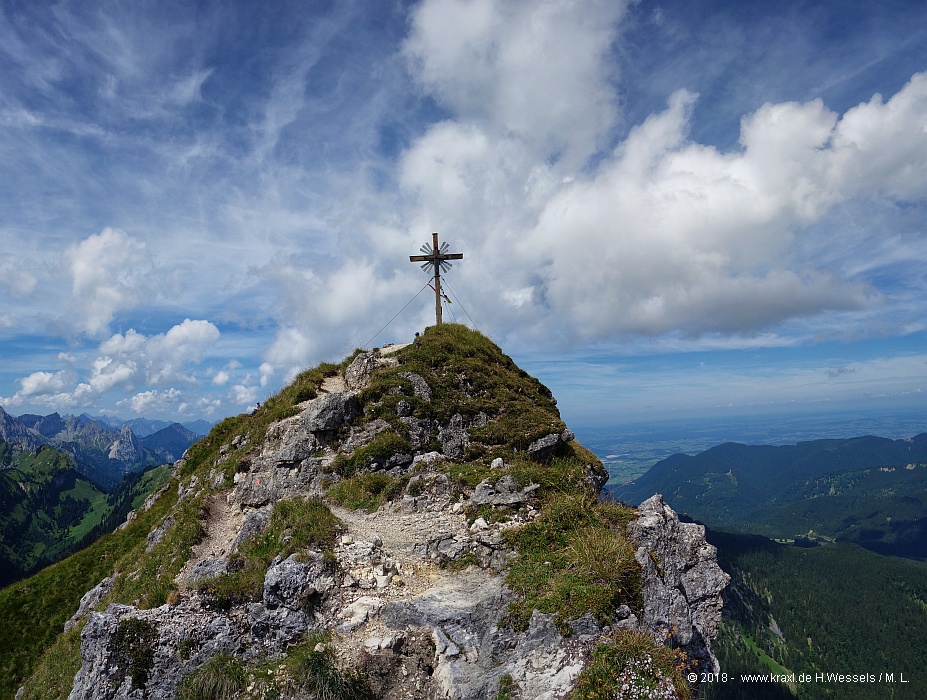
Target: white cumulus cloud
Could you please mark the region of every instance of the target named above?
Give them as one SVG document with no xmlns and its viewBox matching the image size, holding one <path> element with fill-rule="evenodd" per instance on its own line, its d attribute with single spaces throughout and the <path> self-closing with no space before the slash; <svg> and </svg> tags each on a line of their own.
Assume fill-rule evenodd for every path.
<svg viewBox="0 0 927 700">
<path fill-rule="evenodd" d="M 139 302 L 149 264 L 146 258 L 146 244 L 117 229 L 106 228 L 98 234 L 94 234 L 67 249 L 65 257 L 72 279 L 72 300 L 76 317 L 72 322 L 78 330 L 94 336 L 105 331 L 117 312 L 133 307 Z"/>
</svg>

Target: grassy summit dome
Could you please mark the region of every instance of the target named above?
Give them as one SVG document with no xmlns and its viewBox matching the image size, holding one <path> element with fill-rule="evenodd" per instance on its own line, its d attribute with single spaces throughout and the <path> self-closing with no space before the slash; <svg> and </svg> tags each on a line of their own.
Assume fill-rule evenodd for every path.
<svg viewBox="0 0 927 700">
<path fill-rule="evenodd" d="M 408 640 L 409 668 L 445 668 L 416 678 L 423 688 L 458 675 L 471 697 L 530 682 L 520 675 L 530 664 L 516 654 L 533 654 L 529 646 L 503 643 L 482 661 L 490 665 L 477 674 L 467 659 L 480 657 L 479 646 L 443 655 L 431 642 L 445 633 L 432 614 L 463 620 L 475 628 L 459 635 L 458 645 L 484 638 L 494 624 L 515 640 L 539 620 L 555 631 L 549 643 L 570 646 L 575 623 L 597 631 L 580 643 L 589 652 L 602 646 L 597 662 L 577 682 L 575 698 L 611 697 L 617 677 L 615 662 L 629 643 L 611 625 L 643 610 L 641 567 L 626 528 L 635 511 L 597 498 L 607 476 L 601 462 L 572 438 L 547 387 L 521 369 L 486 336 L 458 324 L 430 327 L 412 344 L 356 352 L 339 364 L 325 363 L 303 372 L 254 414 L 224 419 L 176 465 L 170 484 L 124 528 L 39 577 L 69 580 L 68 590 L 55 598 L 29 582 L 0 598 L 0 612 L 17 597 L 37 595 L 60 609 L 38 636 L 16 628 L 11 652 L 0 667 L 19 666 L 27 698 L 65 697 L 79 668 L 83 689 L 109 682 L 106 663 L 82 663 L 84 619 L 64 635 L 54 636 L 84 592 L 113 575 L 95 609 L 122 603 L 96 619 L 99 655 L 113 654 L 100 620 L 144 620 L 159 636 L 145 645 L 146 682 L 169 691 L 195 688 L 213 676 L 263 679 L 250 695 L 313 688 L 320 681 L 367 688 L 375 697 L 393 682 L 405 688 L 409 680 L 377 667 L 393 658 L 390 644 L 371 655 L 363 651 L 371 640 L 362 625 L 368 615 L 391 619 L 393 634 Z M 651 658 L 662 659 L 650 679 L 686 693 L 673 654 L 660 658 L 658 646 L 644 634 L 639 641 Z M 205 658 L 212 647 L 226 649 L 234 656 Z M 204 610 L 222 623 L 202 628 Z M 356 605 L 371 606 L 352 624 Z M 549 684 L 566 677 L 549 667 Z M 177 660 L 165 651 L 177 647 Z"/>
</svg>

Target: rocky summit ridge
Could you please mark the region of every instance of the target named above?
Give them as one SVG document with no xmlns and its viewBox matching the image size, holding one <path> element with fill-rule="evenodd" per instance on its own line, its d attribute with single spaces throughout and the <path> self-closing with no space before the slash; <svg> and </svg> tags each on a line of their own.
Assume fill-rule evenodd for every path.
<svg viewBox="0 0 927 700">
<path fill-rule="evenodd" d="M 621 697 L 621 687 L 646 689 L 652 697 L 688 697 L 687 673 L 718 670 L 711 648 L 727 579 L 701 526 L 684 522 L 656 495 L 634 510 L 596 498 L 608 476 L 599 461 L 573 439 L 546 387 L 526 374 L 485 337 L 460 325 L 448 324 L 428 329 L 414 344 L 358 352 L 340 365 L 324 365 L 304 373 L 256 414 L 224 420 L 175 465 L 173 480 L 128 519 L 122 530 L 147 527 L 147 537 L 82 599 L 59 644 L 68 682 L 53 693 L 31 679 L 16 697 L 123 698 L 576 698 Z"/>
</svg>

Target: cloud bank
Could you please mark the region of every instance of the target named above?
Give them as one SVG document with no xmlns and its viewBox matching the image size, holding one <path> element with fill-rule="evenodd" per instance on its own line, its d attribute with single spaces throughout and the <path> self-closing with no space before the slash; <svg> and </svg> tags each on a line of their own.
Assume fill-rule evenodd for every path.
<svg viewBox="0 0 927 700">
<path fill-rule="evenodd" d="M 0 314 L 0 337 L 8 351 L 0 366 L 0 401 L 14 408 L 104 406 L 108 411 L 238 411 L 271 393 L 300 369 L 366 344 L 406 339 L 433 319 L 426 292 L 426 277 L 407 260 L 435 230 L 466 258 L 447 276 L 452 318 L 471 321 L 514 352 L 581 353 L 592 347 L 622 354 L 788 347 L 922 333 L 927 297 L 927 66 L 909 50 L 927 38 L 916 31 L 889 51 L 881 35 L 869 46 L 857 34 L 816 53 L 811 75 L 799 61 L 821 38 L 812 21 L 790 25 L 769 6 L 762 24 L 737 25 L 725 5 L 710 5 L 705 24 L 671 3 L 657 17 L 631 2 L 503 2 L 499 0 L 427 0 L 402 7 L 355 1 L 330 8 L 204 4 L 198 11 L 143 4 L 121 12 L 104 3 L 1 15 L 0 49 L 0 189 L 6 217 L 0 221 L 0 290 L 11 303 Z M 726 27 L 732 45 L 709 55 L 685 29 Z M 736 65 L 750 41 L 768 41 L 778 64 Z M 848 65 L 846 55 L 880 52 L 874 68 Z M 909 28 L 920 15 L 888 13 L 883 20 Z M 776 27 L 797 31 L 793 61 Z M 646 110 L 627 101 L 632 96 L 660 96 Z M 819 94 L 840 96 L 839 109 Z M 740 128 L 726 127 L 735 108 Z"/>
</svg>

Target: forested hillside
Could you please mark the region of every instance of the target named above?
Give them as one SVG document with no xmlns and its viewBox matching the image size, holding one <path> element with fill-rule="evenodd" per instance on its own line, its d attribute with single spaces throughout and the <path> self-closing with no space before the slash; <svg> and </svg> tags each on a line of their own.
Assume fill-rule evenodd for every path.
<svg viewBox="0 0 927 700">
<path fill-rule="evenodd" d="M 908 440 L 892 440 L 868 436 L 843 440 L 818 440 L 783 446 L 723 444 L 694 456 L 678 454 L 662 461 L 633 483 L 610 488 L 619 498 L 633 503 L 653 492 L 662 493 L 671 506 L 708 525 L 761 534 L 774 538 L 854 542 L 875 552 L 917 559 L 927 558 L 927 433 Z"/>
<path fill-rule="evenodd" d="M 807 548 L 780 544 L 761 537 L 708 531 L 708 540 L 719 548 L 719 563 L 733 578 L 725 594 L 724 618 L 714 649 L 728 681 L 712 685 L 708 700 L 739 698 L 841 698 L 867 700 L 880 697 L 919 698 L 927 697 L 927 676 L 922 669 L 927 650 L 927 564 L 877 555 L 852 544 L 843 543 Z M 740 683 L 740 673 L 788 673 L 894 674 L 894 683 L 840 683 L 812 682 L 784 684 L 752 682 Z"/>
<path fill-rule="evenodd" d="M 12 467 L 0 470 L 0 586 L 5 586 L 50 564 L 85 546 L 124 520 L 133 503 L 166 480 L 169 470 L 167 466 L 128 476 L 118 487 L 108 494 L 76 470 L 72 457 L 49 446 L 41 446 L 37 452 L 20 452 L 11 458 Z M 0 441 L 0 453 L 12 454 L 12 449 L 8 443 Z"/>
</svg>

